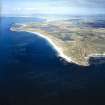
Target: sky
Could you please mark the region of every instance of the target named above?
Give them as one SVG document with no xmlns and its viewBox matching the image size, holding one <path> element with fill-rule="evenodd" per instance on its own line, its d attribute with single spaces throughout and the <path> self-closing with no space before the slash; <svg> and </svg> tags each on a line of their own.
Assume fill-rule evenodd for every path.
<svg viewBox="0 0 105 105">
<path fill-rule="evenodd" d="M 19 15 L 19 16 L 23 15 L 27 15 L 30 16 L 28 15 L 39 14 L 91 14 L 104 13 L 105 15 L 105 0 L 2 0 L 0 4 L 1 4 L 1 11 L 2 15 Z"/>
</svg>

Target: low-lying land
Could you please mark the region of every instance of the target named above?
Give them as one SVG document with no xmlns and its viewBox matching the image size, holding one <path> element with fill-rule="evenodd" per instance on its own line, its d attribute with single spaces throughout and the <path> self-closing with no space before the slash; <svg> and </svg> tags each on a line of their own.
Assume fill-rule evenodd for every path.
<svg viewBox="0 0 105 105">
<path fill-rule="evenodd" d="M 105 28 L 89 27 L 91 26 L 82 25 L 86 23 L 85 22 L 81 22 L 81 24 L 79 25 L 74 24 L 72 21 L 68 20 L 64 20 L 60 21 L 44 22 L 43 23 L 38 22 L 25 24 L 16 24 L 13 26 L 11 28 L 12 31 L 21 31 L 32 32 L 36 32 L 42 34 L 44 36 L 48 37 L 60 50 L 66 57 L 72 59 L 72 61 L 80 65 L 84 65 L 87 66 L 89 64 L 88 59 L 91 55 L 104 55 L 105 53 Z"/>
</svg>

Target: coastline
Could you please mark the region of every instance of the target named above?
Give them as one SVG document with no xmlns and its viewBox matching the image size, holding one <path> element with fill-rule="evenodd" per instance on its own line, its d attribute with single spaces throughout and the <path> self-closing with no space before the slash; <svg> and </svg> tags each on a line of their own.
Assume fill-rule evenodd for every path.
<svg viewBox="0 0 105 105">
<path fill-rule="evenodd" d="M 49 30 L 47 33 L 47 31 L 43 29 L 44 28 L 46 29 L 46 25 L 48 25 L 50 28 L 49 24 L 46 24 L 45 23 L 45 27 L 44 24 L 41 25 L 41 26 L 37 27 L 37 24 L 33 25 L 29 24 L 30 25 L 22 24 L 16 24 L 16 26 L 15 27 L 11 27 L 10 30 L 12 31 L 16 31 L 20 32 L 21 31 L 31 33 L 34 35 L 38 36 L 46 40 L 56 52 L 56 56 L 61 58 L 69 63 L 73 63 L 78 65 L 81 66 L 88 66 L 90 65 L 89 62 L 90 59 L 88 58 L 95 57 L 105 57 L 105 53 L 103 49 L 103 43 L 101 43 L 97 44 L 96 42 L 92 42 L 90 39 L 90 41 L 88 40 L 84 40 L 84 42 L 82 42 L 82 37 L 78 37 L 80 36 L 78 35 L 76 40 L 74 41 L 76 42 L 71 43 L 71 39 L 67 40 L 67 43 L 63 41 L 66 41 L 64 40 L 63 40 L 66 35 L 65 35 L 64 31 L 63 34 L 62 33 L 61 37 L 57 37 L 55 33 L 53 37 L 53 32 L 52 30 L 50 34 Z M 88 35 L 87 31 L 85 30 L 79 30 L 75 31 L 74 29 L 74 31 L 71 29 L 73 32 L 77 33 L 75 32 L 81 31 L 79 32 L 83 31 L 84 32 L 80 34 Z M 98 51 L 99 45 L 102 45 L 102 47 L 100 46 L 101 52 L 99 49 Z M 71 36 L 77 37 L 74 34 Z M 56 32 L 62 32 L 60 29 L 59 31 Z M 42 25 L 42 30 L 41 28 L 40 28 Z M 58 35 L 61 33 L 57 33 Z M 91 38 L 89 37 L 91 36 L 87 37 L 87 38 Z M 95 35 L 97 34 L 95 33 L 94 33 Z M 61 39 L 59 38 L 63 38 L 63 39 Z M 96 38 L 95 41 L 97 41 Z M 56 30 L 55 28 L 54 30 Z M 99 39 L 98 41 L 100 41 Z M 83 37 L 84 39 L 84 36 Z M 86 41 L 86 44 L 85 42 Z M 90 46 L 91 45 L 93 46 Z"/>
<path fill-rule="evenodd" d="M 66 56 L 63 52 L 61 48 L 58 47 L 60 46 L 58 46 L 51 40 L 52 39 L 44 35 L 39 32 L 37 32 L 22 30 L 22 31 L 34 34 L 35 35 L 45 39 L 47 42 L 48 40 L 48 42 L 54 49 L 55 50 L 56 50 L 58 58 L 59 57 L 60 57 L 69 63 L 73 63 L 78 65 L 81 66 L 88 66 L 91 64 L 87 63 L 84 65 L 81 64 L 75 61 L 73 61 L 71 57 Z M 93 54 L 91 54 L 84 58 L 87 60 L 88 61 L 90 57 L 105 57 L 105 53 L 103 54 L 91 53 Z M 10 29 L 10 30 L 14 31 L 11 29 Z"/>
<path fill-rule="evenodd" d="M 61 49 L 62 48 L 60 48 L 57 46 L 55 44 L 51 39 L 46 36 L 45 36 L 42 34 L 38 32 L 26 31 L 24 32 L 26 32 L 34 34 L 42 38 L 43 38 L 48 41 L 57 52 L 57 56 L 62 58 L 68 62 L 70 63 L 74 63 L 79 64 L 77 63 L 76 62 L 72 60 L 73 59 L 65 55 Z"/>
<path fill-rule="evenodd" d="M 82 65 L 78 63 L 77 62 L 72 60 L 72 58 L 67 56 L 63 53 L 62 49 L 57 46 L 50 38 L 38 32 L 26 31 L 24 32 L 28 32 L 36 35 L 42 38 L 43 38 L 48 41 L 57 52 L 57 56 L 62 58 L 69 63 L 73 63 L 81 66 L 88 66 L 91 65 L 87 63 L 86 65 Z M 95 53 L 91 54 L 86 57 L 87 61 L 88 61 L 90 57 L 96 57 L 105 56 L 105 52 L 104 54 L 95 54 L 97 53 L 93 54 Z"/>
</svg>

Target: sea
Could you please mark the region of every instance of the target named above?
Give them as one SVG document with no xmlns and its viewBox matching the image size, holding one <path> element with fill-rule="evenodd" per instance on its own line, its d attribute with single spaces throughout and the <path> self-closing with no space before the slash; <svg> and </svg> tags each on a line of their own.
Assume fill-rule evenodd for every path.
<svg viewBox="0 0 105 105">
<path fill-rule="evenodd" d="M 44 39 L 34 34 L 25 32 L 14 32 L 10 31 L 10 27 L 15 23 L 22 23 L 35 22 L 44 21 L 42 20 L 37 18 L 31 17 L 1 17 L 0 20 L 0 74 L 0 105 L 81 105 L 103 105 L 105 104 L 104 100 L 105 96 L 105 64 L 95 65 L 91 65 L 87 67 L 80 66 L 75 64 L 66 62 L 65 60 L 57 56 L 57 53 L 53 47 Z"/>
</svg>

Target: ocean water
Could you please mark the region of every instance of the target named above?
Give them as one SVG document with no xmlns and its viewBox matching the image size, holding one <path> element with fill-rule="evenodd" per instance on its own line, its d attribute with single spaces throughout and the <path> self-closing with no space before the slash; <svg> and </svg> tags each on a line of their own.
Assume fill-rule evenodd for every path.
<svg viewBox="0 0 105 105">
<path fill-rule="evenodd" d="M 12 24 L 16 23 L 20 23 L 38 21 L 43 21 L 43 20 L 32 18 L 3 17 L 2 19 L 1 17 L 0 28 L 0 105 L 44 105 L 42 104 L 51 105 L 75 105 L 79 104 L 88 105 L 98 105 L 104 102 L 105 90 L 105 64 L 99 65 L 92 65 L 88 67 L 85 67 L 79 66 L 75 64 L 68 63 L 62 59 L 57 57 L 56 52 L 46 40 L 27 32 L 12 32 L 9 30 Z"/>
</svg>

